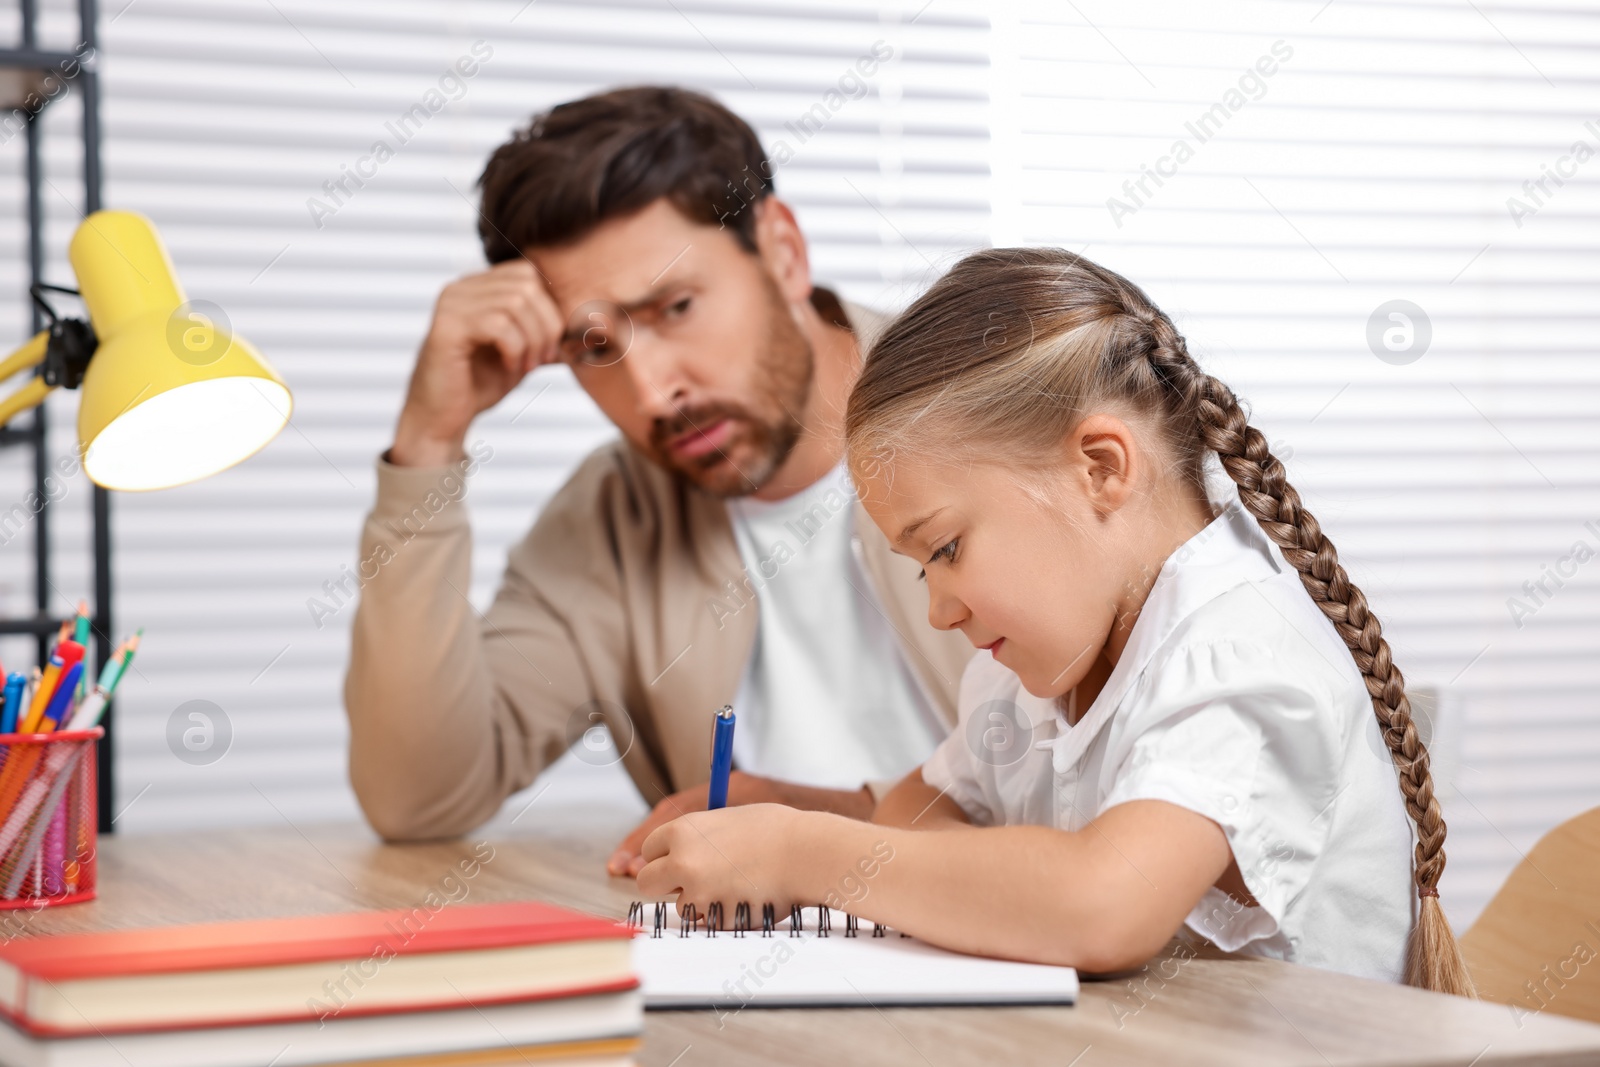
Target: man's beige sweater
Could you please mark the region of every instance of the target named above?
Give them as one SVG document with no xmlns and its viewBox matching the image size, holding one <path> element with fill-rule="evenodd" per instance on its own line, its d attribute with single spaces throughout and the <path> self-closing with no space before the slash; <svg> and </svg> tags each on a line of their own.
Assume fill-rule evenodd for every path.
<svg viewBox="0 0 1600 1067">
<path fill-rule="evenodd" d="M 622 440 L 591 453 L 509 554 L 503 581 L 487 614 L 479 615 L 468 600 L 472 542 L 460 468 L 402 468 L 378 461 L 378 496 L 362 532 L 363 582 L 345 687 L 352 784 L 370 824 L 389 840 L 461 835 L 493 816 L 506 797 L 523 788 L 598 721 L 606 722 L 634 782 L 648 803 L 708 779 L 710 712 L 733 700 L 754 643 L 760 578 L 745 573 L 724 503 L 659 467 Z M 932 706 L 953 726 L 959 677 L 973 649 L 960 633 L 932 629 L 916 562 L 890 552 L 886 540 L 857 502 L 852 515 L 859 559 L 871 585 L 868 610 L 884 612 Z M 846 308 L 863 349 L 880 321 L 874 314 Z"/>
</svg>

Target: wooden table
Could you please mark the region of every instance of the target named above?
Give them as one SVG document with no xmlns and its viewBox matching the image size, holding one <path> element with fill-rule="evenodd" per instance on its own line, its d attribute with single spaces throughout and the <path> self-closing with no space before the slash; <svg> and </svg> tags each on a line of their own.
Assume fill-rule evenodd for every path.
<svg viewBox="0 0 1600 1067">
<path fill-rule="evenodd" d="M 1504 1063 L 1600 1064 L 1600 1027 L 1545 1014 L 1516 1021 L 1507 1007 L 1468 1001 L 1271 961 L 1176 957 L 1170 953 L 1155 965 L 1170 978 L 1140 976 L 1146 992 L 1138 998 L 1127 980 L 1086 982 L 1076 1008 L 950 1009 L 754 1010 L 721 1016 L 711 1011 L 649 1013 L 640 1064 L 694 1067 L 728 1064 L 902 1064 L 924 1067 L 977 1063 L 1034 1063 L 1073 1067 L 1119 1064 L 1306 1064 L 1431 1064 L 1479 1067 Z M 100 848 L 100 899 L 90 904 L 0 916 L 0 936 L 419 905 L 432 893 L 477 902 L 534 897 L 621 919 L 633 895 L 633 882 L 604 875 L 603 860 L 627 827 L 596 824 L 579 828 L 499 827 L 457 842 L 386 847 L 358 825 L 309 826 L 105 839 Z M 494 852 L 474 879 L 460 880 L 457 861 L 485 847 Z"/>
</svg>

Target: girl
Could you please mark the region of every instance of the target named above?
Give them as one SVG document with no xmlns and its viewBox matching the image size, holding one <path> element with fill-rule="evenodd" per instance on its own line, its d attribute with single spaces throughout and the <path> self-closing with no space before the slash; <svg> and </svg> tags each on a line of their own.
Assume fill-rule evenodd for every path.
<svg viewBox="0 0 1600 1067">
<path fill-rule="evenodd" d="M 1170 320 L 1133 284 L 1095 263 L 1056 249 L 1002 249 L 969 255 L 891 325 L 874 347 L 848 404 L 848 456 L 865 506 L 899 551 L 923 563 L 933 625 L 960 629 L 979 650 L 961 679 L 961 724 L 931 758 L 882 800 L 873 824 L 764 804 L 689 815 L 658 829 L 644 842 L 640 890 L 706 911 L 711 902 L 841 903 L 854 913 L 956 950 L 1110 971 L 1143 963 L 1185 925 L 1222 948 L 1471 996 L 1470 982 L 1438 900 L 1445 828 L 1402 681 L 1378 621 L 1231 391 L 1196 365 Z M 1214 453 L 1238 495 L 1220 508 L 1207 495 L 1207 462 Z"/>
</svg>

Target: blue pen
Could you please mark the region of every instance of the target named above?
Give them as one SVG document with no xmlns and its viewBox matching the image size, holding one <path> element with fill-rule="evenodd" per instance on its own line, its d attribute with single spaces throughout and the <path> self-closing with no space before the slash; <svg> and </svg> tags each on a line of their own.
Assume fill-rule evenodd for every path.
<svg viewBox="0 0 1600 1067">
<path fill-rule="evenodd" d="M 81 661 L 72 666 L 61 682 L 46 709 L 38 728 L 38 732 L 47 732 L 54 729 L 67 715 L 68 710 L 76 695 L 77 683 L 83 672 L 83 665 Z"/>
<path fill-rule="evenodd" d="M 726 807 L 729 782 L 732 767 L 735 714 L 730 706 L 725 705 L 715 713 L 712 743 L 711 769 L 708 800 L 708 811 Z"/>
<path fill-rule="evenodd" d="M 11 733 L 15 732 L 20 711 L 23 703 L 27 677 L 20 673 L 13 672 L 5 681 L 3 712 L 0 712 L 0 733 Z"/>
</svg>

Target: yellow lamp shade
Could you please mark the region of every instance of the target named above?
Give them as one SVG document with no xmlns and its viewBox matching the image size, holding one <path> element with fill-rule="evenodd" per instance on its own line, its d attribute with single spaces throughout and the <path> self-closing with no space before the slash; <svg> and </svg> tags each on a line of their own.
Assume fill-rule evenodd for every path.
<svg viewBox="0 0 1600 1067">
<path fill-rule="evenodd" d="M 67 252 L 99 343 L 84 375 L 77 426 L 85 471 L 96 484 L 118 490 L 151 490 L 183 484 L 232 467 L 266 446 L 289 421 L 293 399 L 284 381 L 252 346 L 231 332 L 219 307 L 186 299 L 162 242 L 147 218 L 130 212 L 101 211 L 87 217 L 73 237 Z"/>
</svg>

